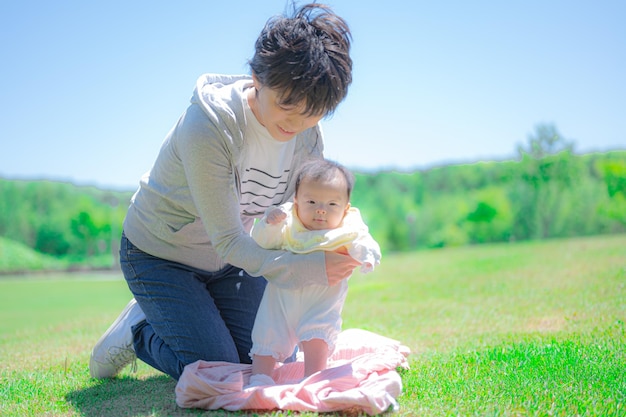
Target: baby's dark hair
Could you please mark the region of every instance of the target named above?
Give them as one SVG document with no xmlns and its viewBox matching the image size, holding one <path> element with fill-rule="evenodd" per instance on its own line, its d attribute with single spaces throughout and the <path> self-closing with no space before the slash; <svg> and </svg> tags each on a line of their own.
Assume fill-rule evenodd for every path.
<svg viewBox="0 0 626 417">
<path fill-rule="evenodd" d="M 343 176 L 346 181 L 348 201 L 350 200 L 352 190 L 353 190 L 355 182 L 355 177 L 349 170 L 342 165 L 334 161 L 319 158 L 317 159 L 312 159 L 305 162 L 298 172 L 295 184 L 295 192 L 297 196 L 301 182 L 305 179 L 308 179 L 317 182 L 327 182 L 333 180 L 339 175 Z"/>
<path fill-rule="evenodd" d="M 329 6 L 314 3 L 305 5 L 294 11 L 293 17 L 277 16 L 269 20 L 256 41 L 254 56 L 249 62 L 252 71 L 262 85 L 280 92 L 280 105 L 291 106 L 305 105 L 303 114 L 309 115 L 324 116 L 332 114 L 338 105 L 346 96 L 352 80 L 352 61 L 349 54 L 351 42 L 351 35 L 347 23 L 333 12 Z"/>
</svg>

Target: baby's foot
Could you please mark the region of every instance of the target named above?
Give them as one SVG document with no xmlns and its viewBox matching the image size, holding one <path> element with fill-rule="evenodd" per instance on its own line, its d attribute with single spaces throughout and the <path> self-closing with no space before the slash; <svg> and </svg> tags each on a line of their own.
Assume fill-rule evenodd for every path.
<svg viewBox="0 0 626 417">
<path fill-rule="evenodd" d="M 250 377 L 249 384 L 245 386 L 244 385 L 244 389 L 255 387 L 268 386 L 276 385 L 275 381 L 269 376 L 264 374 L 255 374 Z"/>
</svg>

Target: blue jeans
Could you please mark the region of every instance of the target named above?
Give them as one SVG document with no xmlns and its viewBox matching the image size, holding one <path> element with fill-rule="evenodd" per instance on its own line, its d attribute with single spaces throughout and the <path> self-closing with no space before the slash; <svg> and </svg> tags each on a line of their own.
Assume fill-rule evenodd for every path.
<svg viewBox="0 0 626 417">
<path fill-rule="evenodd" d="M 120 257 L 121 268 L 131 291 L 146 316 L 146 320 L 133 326 L 135 352 L 140 360 L 178 380 L 185 366 L 198 360 L 215 361 L 225 361 L 235 363 L 250 363 L 251 333 L 257 311 L 267 281 L 263 278 L 251 276 L 239 268 L 228 266 L 217 272 L 209 272 L 152 256 L 138 249 L 123 234 L 121 242 Z"/>
</svg>

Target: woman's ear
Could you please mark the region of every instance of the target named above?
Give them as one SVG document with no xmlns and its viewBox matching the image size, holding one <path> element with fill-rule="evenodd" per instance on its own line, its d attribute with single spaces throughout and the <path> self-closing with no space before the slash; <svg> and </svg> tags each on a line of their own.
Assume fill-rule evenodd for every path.
<svg viewBox="0 0 626 417">
<path fill-rule="evenodd" d="M 253 85 L 254 87 L 257 91 L 261 89 L 261 84 L 256 75 L 254 72 L 255 71 L 252 71 L 252 75 Z"/>
</svg>

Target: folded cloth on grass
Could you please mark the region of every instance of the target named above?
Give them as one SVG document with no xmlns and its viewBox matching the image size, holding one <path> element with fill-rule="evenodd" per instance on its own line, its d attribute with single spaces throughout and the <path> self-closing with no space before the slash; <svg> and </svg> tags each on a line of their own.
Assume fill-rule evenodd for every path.
<svg viewBox="0 0 626 417">
<path fill-rule="evenodd" d="M 271 376 L 277 385 L 247 387 L 251 374 L 251 365 L 222 362 L 197 361 L 186 366 L 176 386 L 176 404 L 183 408 L 239 410 L 283 410 L 325 412 L 348 410 L 362 411 L 372 416 L 386 411 L 391 407 L 397 409 L 397 397 L 402 393 L 402 382 L 396 368 L 409 368 L 407 358 L 411 350 L 399 342 L 374 333 L 359 329 L 348 329 L 339 334 L 335 350 L 329 360 L 328 368 L 303 380 L 304 368 L 303 357 L 299 354 L 296 362 L 278 364 Z"/>
</svg>

